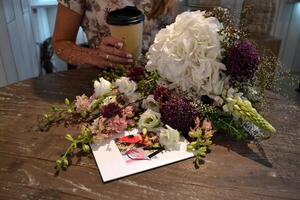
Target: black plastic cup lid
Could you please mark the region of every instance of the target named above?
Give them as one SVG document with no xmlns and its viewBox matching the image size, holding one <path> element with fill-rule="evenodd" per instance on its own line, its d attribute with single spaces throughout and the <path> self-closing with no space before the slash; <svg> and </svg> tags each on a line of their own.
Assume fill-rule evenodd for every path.
<svg viewBox="0 0 300 200">
<path fill-rule="evenodd" d="M 127 7 L 109 12 L 106 19 L 107 24 L 114 25 L 125 25 L 136 24 L 141 22 L 144 21 L 144 17 L 145 18 L 142 12 L 135 7 L 131 6 L 127 6 Z"/>
</svg>

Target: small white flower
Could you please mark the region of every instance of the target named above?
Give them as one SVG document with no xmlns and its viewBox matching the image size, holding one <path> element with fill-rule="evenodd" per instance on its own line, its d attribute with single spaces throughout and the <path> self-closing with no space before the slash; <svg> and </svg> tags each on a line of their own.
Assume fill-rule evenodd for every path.
<svg viewBox="0 0 300 200">
<path fill-rule="evenodd" d="M 154 130 L 159 127 L 160 123 L 160 120 L 161 114 L 150 109 L 147 109 L 140 117 L 138 124 L 138 125 L 140 129 L 145 128 L 147 128 L 149 130 Z"/>
<path fill-rule="evenodd" d="M 170 126 L 166 125 L 166 129 L 160 129 L 160 144 L 166 148 L 168 150 L 179 150 L 180 148 L 180 144 L 179 139 L 180 141 L 180 136 L 179 132 L 175 129 L 171 128 Z"/>
<path fill-rule="evenodd" d="M 223 97 L 222 99 L 220 96 L 216 96 L 213 98 L 214 100 L 218 106 L 222 106 L 224 103 Z"/>
<path fill-rule="evenodd" d="M 122 77 L 118 79 L 117 79 L 115 83 L 115 84 L 118 88 L 121 93 L 123 93 L 127 96 L 133 95 L 137 88 L 137 84 L 133 81 L 129 80 L 130 79 L 126 77 Z"/>
<path fill-rule="evenodd" d="M 100 78 L 98 82 L 97 79 L 94 83 L 94 90 L 96 97 L 104 95 L 108 93 L 112 90 L 112 84 L 110 82 L 103 78 Z"/>
<path fill-rule="evenodd" d="M 142 103 L 142 107 L 145 109 L 150 109 L 157 112 L 159 111 L 159 103 L 154 99 L 154 95 L 150 95 L 145 99 L 144 99 Z"/>
</svg>

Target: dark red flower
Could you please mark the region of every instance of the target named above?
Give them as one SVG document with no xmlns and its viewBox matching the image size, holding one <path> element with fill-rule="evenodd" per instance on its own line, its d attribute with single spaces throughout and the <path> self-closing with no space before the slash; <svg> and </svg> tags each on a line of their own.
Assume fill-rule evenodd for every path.
<svg viewBox="0 0 300 200">
<path fill-rule="evenodd" d="M 111 118 L 117 115 L 121 115 L 121 109 L 119 105 L 115 103 L 110 103 L 106 105 L 104 105 L 101 109 L 101 115 L 105 118 Z"/>
<path fill-rule="evenodd" d="M 129 69 L 128 74 L 128 78 L 133 81 L 137 82 L 141 80 L 143 77 L 145 72 L 145 68 L 141 66 L 135 66 L 137 67 L 133 67 Z"/>
<path fill-rule="evenodd" d="M 198 115 L 198 113 L 196 109 L 190 104 L 190 102 L 185 99 L 177 98 L 173 98 L 162 105 L 160 109 L 161 117 L 161 121 L 165 124 L 166 124 L 179 131 L 184 135 L 187 136 L 190 129 L 191 128 L 195 126 L 195 120 Z"/>
<path fill-rule="evenodd" d="M 163 103 L 167 101 L 171 98 L 171 91 L 167 88 L 163 86 L 158 85 L 154 91 L 153 93 L 154 97 L 155 100 L 161 103 Z"/>
<path fill-rule="evenodd" d="M 223 62 L 226 66 L 227 70 L 227 74 L 229 74 L 234 81 L 242 82 L 246 82 L 252 79 L 254 75 L 254 74 L 258 68 L 259 62 L 259 56 L 257 51 L 253 44 L 249 41 L 245 40 L 247 41 L 242 41 L 233 46 L 226 54 L 226 55 L 223 60 Z"/>
</svg>

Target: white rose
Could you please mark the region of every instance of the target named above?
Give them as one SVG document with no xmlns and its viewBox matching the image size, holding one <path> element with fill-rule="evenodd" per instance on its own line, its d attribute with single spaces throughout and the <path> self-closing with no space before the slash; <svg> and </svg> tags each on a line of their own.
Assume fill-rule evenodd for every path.
<svg viewBox="0 0 300 200">
<path fill-rule="evenodd" d="M 138 125 L 140 129 L 145 128 L 147 128 L 149 130 L 154 130 L 159 127 L 160 123 L 160 117 L 161 117 L 160 113 L 154 111 L 150 109 L 148 109 L 141 115 L 139 120 Z"/>
<path fill-rule="evenodd" d="M 170 126 L 166 125 L 166 129 L 164 129 L 164 128 L 160 130 L 160 144 L 166 148 L 168 150 L 179 150 L 180 148 L 180 144 L 179 139 L 180 141 L 180 136 L 179 132 L 175 129 L 171 128 Z"/>
<path fill-rule="evenodd" d="M 133 95 L 137 88 L 137 84 L 133 81 L 129 80 L 130 79 L 126 77 L 122 77 L 118 79 L 117 79 L 115 83 L 115 84 L 119 89 L 120 92 L 125 94 L 127 96 Z"/>
<path fill-rule="evenodd" d="M 108 93 L 112 90 L 112 84 L 110 82 L 103 78 L 100 78 L 98 82 L 97 79 L 94 83 L 94 90 L 96 97 L 104 95 Z"/>
<path fill-rule="evenodd" d="M 145 99 L 143 100 L 142 104 L 142 108 L 146 109 L 150 109 L 157 112 L 159 111 L 159 103 L 154 99 L 154 95 L 150 95 Z"/>
</svg>

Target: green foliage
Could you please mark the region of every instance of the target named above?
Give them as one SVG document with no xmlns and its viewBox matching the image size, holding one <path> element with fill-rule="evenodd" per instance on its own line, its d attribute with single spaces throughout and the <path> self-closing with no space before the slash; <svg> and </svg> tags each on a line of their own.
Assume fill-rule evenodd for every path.
<svg viewBox="0 0 300 200">
<path fill-rule="evenodd" d="M 74 102 L 71 103 L 69 99 L 65 98 L 64 103 L 65 105 L 60 107 L 54 106 L 52 106 L 52 107 L 48 113 L 44 114 L 42 119 L 40 119 L 39 124 L 39 129 L 42 131 L 48 131 L 51 126 L 60 124 L 61 122 L 65 122 L 66 124 L 74 122 L 76 123 L 83 122 L 87 122 L 92 120 L 98 117 L 99 115 L 99 107 L 107 97 L 112 95 L 113 91 L 112 93 L 97 97 L 92 103 L 89 109 L 79 114 L 76 111 L 75 113 Z"/>
<path fill-rule="evenodd" d="M 247 85 L 243 85 L 240 87 L 240 91 L 244 94 L 242 95 L 251 102 L 254 108 L 256 108 L 256 109 L 261 107 L 263 103 L 264 97 L 260 90 L 255 86 Z"/>
<path fill-rule="evenodd" d="M 89 144 L 92 140 L 93 136 L 91 130 L 88 128 L 84 126 L 83 125 L 81 132 L 78 136 L 77 138 L 74 138 L 69 134 L 66 135 L 65 138 L 67 140 L 71 143 L 64 154 L 57 160 L 56 161 L 56 169 L 58 172 L 63 169 L 67 169 L 70 163 L 69 162 L 70 157 L 71 157 L 76 149 L 79 149 L 79 151 L 82 151 L 86 153 L 90 153 L 90 149 Z"/>
<path fill-rule="evenodd" d="M 61 107 L 52 106 L 49 112 L 43 115 L 43 118 L 40 119 L 39 124 L 39 129 L 42 131 L 46 131 L 52 126 L 60 123 L 61 122 L 65 121 L 72 117 L 75 112 L 73 107 L 73 103 L 70 102 L 69 99 L 65 98 L 64 103 L 65 105 Z"/>
<path fill-rule="evenodd" d="M 104 70 L 100 71 L 102 72 L 98 75 L 98 77 L 102 77 L 107 80 L 110 81 L 110 82 L 115 80 L 123 76 L 126 76 L 128 70 L 122 65 L 117 65 L 116 67 L 112 68 L 108 68 Z"/>
<path fill-rule="evenodd" d="M 158 80 L 159 76 L 157 71 L 152 71 L 147 73 L 144 79 L 140 80 L 138 83 L 138 90 L 145 96 L 149 95 L 151 92 L 155 90 L 157 84 L 156 81 Z"/>
<path fill-rule="evenodd" d="M 218 132 L 223 132 L 231 136 L 232 137 L 237 140 L 244 140 L 248 139 L 248 135 L 242 127 L 242 123 L 241 120 L 237 120 L 231 115 L 219 109 L 211 107 L 212 106 L 206 105 L 202 105 L 201 111 L 205 117 L 206 117 L 213 123 L 214 129 Z"/>
</svg>

